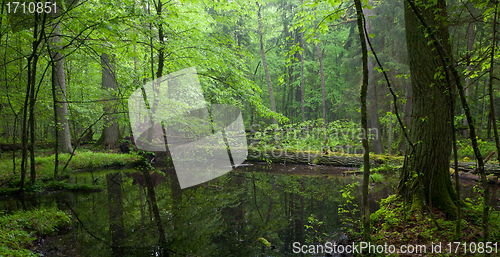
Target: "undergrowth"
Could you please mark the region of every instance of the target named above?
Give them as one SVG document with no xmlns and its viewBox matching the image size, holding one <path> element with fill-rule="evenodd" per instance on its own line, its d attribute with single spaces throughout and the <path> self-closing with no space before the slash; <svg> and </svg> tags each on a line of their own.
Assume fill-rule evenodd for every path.
<svg viewBox="0 0 500 257">
<path fill-rule="evenodd" d="M 58 229 L 69 225 L 71 221 L 68 214 L 55 208 L 48 208 L 29 211 L 21 211 L 10 215 L 6 215 L 2 212 L 0 212 L 0 256 L 39 256 L 39 254 L 31 252 L 27 249 L 35 238 L 35 236 L 41 236 L 56 233 Z"/>
<path fill-rule="evenodd" d="M 433 210 L 436 219 L 442 229 L 440 230 L 435 226 L 430 217 L 419 212 L 411 213 L 409 204 L 404 205 L 402 200 L 395 195 L 392 195 L 385 199 L 381 200 L 380 209 L 371 215 L 371 220 L 373 228 L 372 233 L 373 244 L 383 245 L 385 244 L 394 245 L 396 250 L 403 245 L 424 245 L 427 250 L 426 256 L 447 256 L 448 250 L 448 243 L 457 241 L 470 243 L 474 242 L 477 246 L 482 240 L 481 216 L 482 214 L 482 201 L 478 200 L 465 199 L 466 206 L 462 207 L 461 235 L 458 240 L 455 236 L 455 220 L 447 219 L 444 214 L 438 210 Z M 490 242 L 498 242 L 500 239 L 500 216 L 498 211 L 492 211 L 490 217 Z M 441 243 L 443 248 L 442 253 L 431 253 L 432 246 Z M 475 256 L 472 252 L 463 253 L 463 251 L 451 254 L 450 256 Z M 406 256 L 401 253 L 394 253 L 388 256 Z"/>
</svg>

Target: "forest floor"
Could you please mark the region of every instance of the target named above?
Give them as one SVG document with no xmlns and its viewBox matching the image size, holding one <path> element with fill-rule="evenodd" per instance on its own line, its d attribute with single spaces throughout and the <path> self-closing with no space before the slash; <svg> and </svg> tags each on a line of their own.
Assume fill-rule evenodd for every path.
<svg viewBox="0 0 500 257">
<path fill-rule="evenodd" d="M 394 245 L 396 251 L 391 255 L 384 254 L 380 256 L 483 256 L 483 252 L 490 246 L 492 256 L 498 256 L 500 250 L 497 242 L 500 241 L 500 212 L 495 210 L 491 212 L 489 225 L 490 233 L 489 244 L 485 245 L 483 242 L 481 222 L 482 214 L 482 201 L 467 199 L 461 210 L 462 215 L 461 220 L 461 233 L 458 239 L 455 234 L 456 225 L 456 219 L 452 219 L 445 217 L 444 213 L 437 209 L 433 208 L 433 214 L 442 229 L 438 229 L 428 214 L 424 214 L 419 211 L 410 212 L 408 204 L 404 204 L 402 200 L 393 195 L 381 201 L 381 208 L 376 212 L 371 215 L 373 244 L 378 245 Z M 414 251 L 412 254 L 408 253 L 403 253 L 401 249 L 409 251 L 413 247 Z M 425 253 L 421 250 L 425 249 Z"/>
</svg>

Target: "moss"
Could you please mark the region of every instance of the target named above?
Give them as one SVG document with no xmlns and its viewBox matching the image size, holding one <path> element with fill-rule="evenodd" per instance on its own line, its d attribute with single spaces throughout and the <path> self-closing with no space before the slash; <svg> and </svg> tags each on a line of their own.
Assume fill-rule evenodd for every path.
<svg viewBox="0 0 500 257">
<path fill-rule="evenodd" d="M 58 229 L 69 225 L 71 222 L 70 218 L 68 214 L 55 208 L 49 208 L 47 209 L 43 209 L 27 211 L 22 211 L 9 215 L 3 215 L 0 211 L 0 256 L 38 256 L 38 255 L 26 249 L 31 245 L 31 241 L 35 239 L 35 234 L 40 236 L 54 233 L 58 231 Z"/>
<path fill-rule="evenodd" d="M 422 204 L 413 198 L 413 202 L 404 204 L 403 199 L 393 194 L 389 197 L 380 201 L 380 209 L 371 215 L 373 244 L 391 244 L 396 246 L 412 244 L 427 245 L 427 250 L 434 242 L 448 242 L 457 241 L 455 237 L 455 220 L 452 218 L 447 218 L 445 213 L 438 210 L 434 210 L 435 217 L 442 229 L 438 230 L 426 212 L 424 217 L 424 214 L 421 210 Z M 481 241 L 482 230 L 481 225 L 482 204 L 480 199 L 474 200 L 469 200 L 465 205 L 468 207 L 462 209 L 461 232 L 460 242 L 476 242 Z M 492 211 L 490 218 L 490 241 L 498 241 L 500 237 L 500 216 L 498 211 Z M 443 256 L 439 254 L 430 255 L 429 256 Z"/>
<path fill-rule="evenodd" d="M 259 242 L 267 247 L 271 247 L 271 243 L 269 241 L 262 237 L 259 237 L 258 240 Z"/>
</svg>

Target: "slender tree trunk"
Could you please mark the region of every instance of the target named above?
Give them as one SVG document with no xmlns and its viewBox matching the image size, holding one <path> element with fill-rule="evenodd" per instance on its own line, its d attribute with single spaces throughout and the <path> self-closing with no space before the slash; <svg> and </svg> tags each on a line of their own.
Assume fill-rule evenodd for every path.
<svg viewBox="0 0 500 257">
<path fill-rule="evenodd" d="M 392 115 L 393 111 L 393 107 L 391 104 L 390 111 L 391 109 L 391 114 L 389 118 L 388 131 L 388 154 L 391 155 L 392 155 L 392 149 L 393 131 L 393 122 Z"/>
<path fill-rule="evenodd" d="M 301 55 L 300 53 L 301 69 L 301 80 L 300 84 L 301 92 L 301 108 L 302 122 L 305 122 L 305 103 L 304 99 L 305 95 L 304 74 L 304 51 L 302 51 Z M 303 40 L 304 34 L 302 31 L 300 38 L 300 46 L 303 50 L 305 48 Z"/>
<path fill-rule="evenodd" d="M 362 57 L 363 73 L 361 90 L 360 94 L 361 108 L 361 118 L 362 128 L 365 132 L 362 142 L 364 152 L 363 156 L 364 164 L 362 188 L 362 202 L 363 214 L 362 218 L 363 224 L 363 237 L 365 242 L 369 242 L 371 233 L 370 220 L 370 212 L 368 198 L 368 192 L 370 168 L 369 155 L 369 148 L 367 134 L 368 130 L 367 119 L 367 110 L 366 101 L 368 86 L 368 52 L 363 23 L 363 12 L 361 2 L 360 0 L 354 0 L 357 16 L 357 24 L 361 45 Z"/>
<path fill-rule="evenodd" d="M 55 137 L 55 144 L 54 149 L 55 153 L 54 170 L 54 179 L 58 179 L 59 153 L 59 149 L 58 130 L 56 125 L 54 129 Z M 56 83 L 52 82 L 52 92 L 53 104 L 54 120 L 54 124 L 58 124 L 57 113 L 57 100 L 55 84 Z M 51 78 L 54 79 L 54 77 Z"/>
<path fill-rule="evenodd" d="M 26 90 L 26 94 L 23 109 L 22 137 L 21 140 L 22 159 L 21 164 L 21 178 L 19 190 L 19 194 L 23 192 L 26 173 L 27 164 L 28 146 L 28 129 L 27 125 L 28 115 L 28 100 L 31 98 L 30 107 L 34 107 L 34 95 L 31 94 L 35 92 L 34 91 L 36 75 L 36 69 L 38 58 L 38 48 L 42 39 L 42 35 L 44 35 L 44 27 L 46 19 L 46 15 L 45 13 L 42 20 L 40 23 L 40 19 L 39 14 L 35 13 L 35 17 L 33 33 L 32 53 L 30 55 L 27 59 L 28 63 L 28 82 Z M 31 152 L 32 156 L 31 169 L 32 170 L 31 175 L 36 175 L 34 172 L 35 165 L 34 158 L 34 151 L 33 146 Z M 30 183 L 34 183 L 34 179 L 32 179 Z M 34 141 L 34 136 L 32 136 L 32 141 Z M 34 117 L 31 121 L 34 122 Z M 34 134 L 34 129 L 32 129 L 32 130 Z"/>
<path fill-rule="evenodd" d="M 326 117 L 326 96 L 325 79 L 323 63 L 323 59 L 321 50 L 320 46 L 320 42 L 316 42 L 316 50 L 317 52 L 320 71 L 321 84 L 322 96 L 322 114 L 324 134 L 323 141 L 326 145 L 327 141 L 326 126 L 327 122 Z M 315 20 L 315 28 L 317 28 L 317 23 Z M 317 34 L 316 33 L 316 38 L 318 38 L 319 39 Z"/>
<path fill-rule="evenodd" d="M 375 65 L 373 57 L 368 57 L 368 90 L 369 108 L 370 132 L 373 131 L 380 134 L 374 136 L 373 143 L 373 151 L 375 154 L 379 154 L 383 153 L 382 142 L 381 144 L 380 125 L 378 111 L 376 82 L 375 78 L 374 69 Z M 366 17 L 372 15 L 373 15 L 372 10 L 367 8 L 363 10 L 365 17 L 366 22 L 365 26 L 366 26 L 367 33 L 371 33 L 370 19 Z M 369 4 L 372 5 L 372 1 L 369 1 Z M 387 147 L 390 148 L 390 145 Z"/>
<path fill-rule="evenodd" d="M 36 69 L 37 68 L 38 56 L 39 55 L 35 54 L 33 59 L 32 74 L 29 75 L 32 76 L 30 90 L 30 107 L 29 105 L 30 110 L 29 115 L 30 137 L 30 182 L 32 186 L 35 182 L 36 178 L 35 159 L 35 132 L 36 134 L 35 127 L 35 117 L 34 113 L 35 101 L 36 101 L 35 96 Z"/>
<path fill-rule="evenodd" d="M 472 72 L 471 57 L 473 48 L 474 40 L 474 19 L 472 16 L 470 19 L 468 31 L 468 37 L 467 56 L 466 54 L 467 62 L 467 68 L 466 66 L 467 72 L 466 81 L 465 94 L 467 98 L 467 101 L 469 101 L 471 82 L 470 75 L 471 77 Z M 468 125 L 467 118 L 463 119 L 463 126 L 466 128 Z M 463 133 L 463 137 L 468 137 L 468 130 L 464 128 Z"/>
<path fill-rule="evenodd" d="M 325 78 L 323 64 L 323 59 L 319 41 L 316 45 L 316 49 L 318 57 L 319 66 L 320 70 L 321 85 L 322 95 L 322 113 L 323 123 L 325 127 L 327 122 L 326 117 L 326 95 L 325 82 Z M 327 136 L 325 132 L 324 136 L 324 140 L 326 143 Z M 315 27 L 317 27 L 316 21 L 315 23 Z M 318 37 L 318 35 L 315 36 Z"/>
<path fill-rule="evenodd" d="M 276 108 L 275 103 L 270 77 L 266 60 L 264 46 L 262 30 L 261 11 L 261 7 L 257 1 L 256 4 L 258 8 L 258 31 L 260 43 L 260 49 L 262 61 L 265 73 L 265 75 L 268 87 L 269 94 L 271 105 L 271 109 L 275 114 L 276 112 Z M 273 124 L 277 124 L 277 120 L 273 116 Z"/>
<path fill-rule="evenodd" d="M 27 115 L 29 95 L 31 91 L 30 92 L 31 82 L 31 62 L 32 62 L 31 58 L 28 58 L 28 83 L 26 93 L 23 110 L 22 123 L 21 146 L 21 172 L 20 177 L 21 175 L 19 192 L 21 193 L 23 192 L 26 173 L 27 153 L 27 141 L 28 143 L 27 136 L 27 123 L 28 115 Z"/>
</svg>

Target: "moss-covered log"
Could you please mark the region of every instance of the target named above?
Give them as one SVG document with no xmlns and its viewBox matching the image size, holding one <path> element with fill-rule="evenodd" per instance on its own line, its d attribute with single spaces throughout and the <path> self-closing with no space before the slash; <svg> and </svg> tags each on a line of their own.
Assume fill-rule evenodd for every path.
<svg viewBox="0 0 500 257">
<path fill-rule="evenodd" d="M 361 167 L 363 164 L 363 155 L 353 155 L 333 152 L 323 153 L 304 151 L 299 151 L 276 149 L 259 150 L 255 149 L 250 149 L 248 153 L 247 161 L 258 161 L 269 160 L 273 162 L 282 163 L 309 164 L 324 165 L 348 167 Z M 371 155 L 370 164 L 371 166 L 376 167 L 384 164 L 401 165 L 404 157 L 395 156 L 375 155 Z"/>
</svg>

